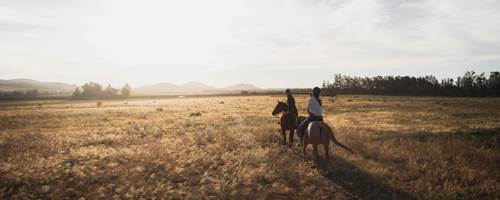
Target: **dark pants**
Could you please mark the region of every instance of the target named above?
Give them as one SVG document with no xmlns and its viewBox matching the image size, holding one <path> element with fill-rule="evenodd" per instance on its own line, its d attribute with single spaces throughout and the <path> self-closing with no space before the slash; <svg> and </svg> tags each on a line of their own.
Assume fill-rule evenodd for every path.
<svg viewBox="0 0 500 200">
<path fill-rule="evenodd" d="M 292 114 L 293 112 L 298 118 L 298 112 L 296 108 L 295 109 L 291 109 Z"/>
<path fill-rule="evenodd" d="M 316 121 L 323 121 L 323 120 L 322 116 L 316 116 L 311 114 L 311 115 L 304 120 L 299 126 L 298 130 L 297 130 L 300 137 L 302 137 L 306 129 L 311 122 Z"/>
</svg>

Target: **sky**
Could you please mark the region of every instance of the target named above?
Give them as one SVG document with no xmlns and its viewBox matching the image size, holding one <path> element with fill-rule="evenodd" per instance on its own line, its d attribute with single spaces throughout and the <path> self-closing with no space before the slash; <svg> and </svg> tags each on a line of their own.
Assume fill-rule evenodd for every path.
<svg viewBox="0 0 500 200">
<path fill-rule="evenodd" d="M 239 83 L 249 83 L 265 88 L 308 87 L 319 85 L 325 80 L 330 80 L 338 73 L 355 76 L 394 75 L 434 75 L 439 78 L 456 77 L 468 70 L 487 73 L 500 70 L 500 1 L 496 0 L 256 0 L 140 0 L 0 0 L 0 79 L 26 78 L 80 84 L 89 81 L 96 81 L 103 84 L 121 85 L 128 83 L 134 87 L 162 82 L 180 83 L 195 81 L 221 87 Z"/>
</svg>

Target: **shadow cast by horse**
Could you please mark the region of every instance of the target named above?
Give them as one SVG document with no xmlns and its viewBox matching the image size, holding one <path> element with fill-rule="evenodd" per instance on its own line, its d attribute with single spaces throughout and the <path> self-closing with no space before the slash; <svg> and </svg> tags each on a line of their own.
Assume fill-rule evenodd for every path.
<svg viewBox="0 0 500 200">
<path fill-rule="evenodd" d="M 383 182 L 381 178 L 372 175 L 346 160 L 334 155 L 330 165 L 324 166 L 321 169 L 323 176 L 341 187 L 345 190 L 361 199 L 418 199 L 410 194 L 400 189 L 391 186 Z"/>
</svg>

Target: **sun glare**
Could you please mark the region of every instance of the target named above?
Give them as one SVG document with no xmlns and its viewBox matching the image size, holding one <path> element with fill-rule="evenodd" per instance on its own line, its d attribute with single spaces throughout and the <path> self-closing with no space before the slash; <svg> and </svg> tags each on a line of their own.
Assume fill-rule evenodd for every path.
<svg viewBox="0 0 500 200">
<path fill-rule="evenodd" d="M 105 62 L 122 65 L 166 64 L 201 64 L 224 65 L 222 61 L 218 60 L 224 52 L 224 48 L 230 45 L 235 45 L 238 41 L 232 36 L 231 29 L 234 19 L 226 16 L 237 16 L 237 4 L 229 9 L 224 6 L 205 1 L 152 1 L 139 5 L 126 1 L 105 1 L 100 4 L 97 12 L 90 16 L 85 17 L 85 21 L 90 27 L 84 36 L 88 45 L 95 47 L 97 56 Z"/>
</svg>

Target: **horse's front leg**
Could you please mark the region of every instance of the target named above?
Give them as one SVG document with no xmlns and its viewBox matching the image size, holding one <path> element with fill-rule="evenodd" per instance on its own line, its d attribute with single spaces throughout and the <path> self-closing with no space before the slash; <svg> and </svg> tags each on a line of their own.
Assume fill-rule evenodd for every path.
<svg viewBox="0 0 500 200">
<path fill-rule="evenodd" d="M 281 129 L 280 131 L 283 139 L 282 144 L 282 145 L 286 145 L 286 131 L 285 133 L 284 129 Z"/>
<path fill-rule="evenodd" d="M 290 130 L 289 137 L 289 148 L 292 148 L 294 136 L 294 130 L 292 130 L 294 129 Z"/>
<path fill-rule="evenodd" d="M 304 136 L 300 134 L 299 130 L 297 128 L 297 134 L 299 138 L 299 141 L 298 146 L 300 146 L 304 144 Z"/>
<path fill-rule="evenodd" d="M 308 146 L 307 140 L 303 140 L 302 147 L 303 145 L 303 155 L 305 159 L 306 157 L 306 152 L 307 144 Z"/>
</svg>

